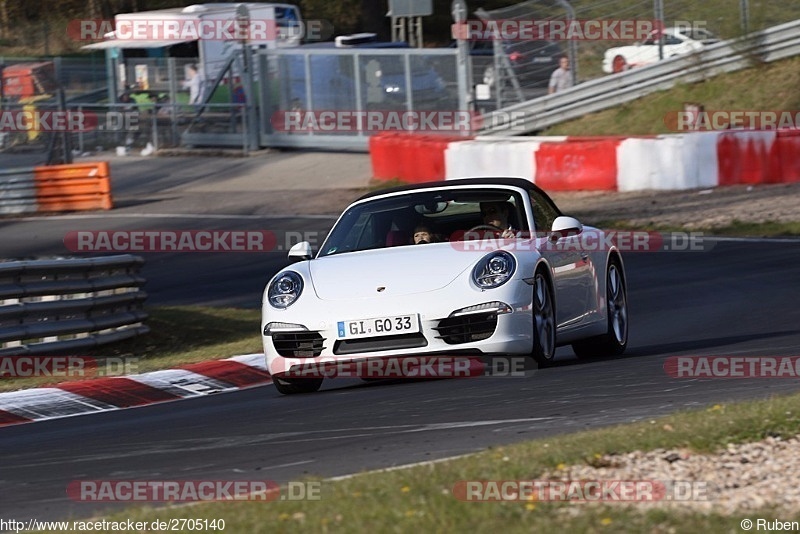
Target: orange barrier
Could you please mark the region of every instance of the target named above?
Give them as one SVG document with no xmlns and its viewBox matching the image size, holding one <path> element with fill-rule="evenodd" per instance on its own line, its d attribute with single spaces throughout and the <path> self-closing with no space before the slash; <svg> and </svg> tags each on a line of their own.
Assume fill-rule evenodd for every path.
<svg viewBox="0 0 800 534">
<path fill-rule="evenodd" d="M 534 155 L 535 161 L 535 183 L 546 190 L 555 191 L 582 190 L 617 190 L 617 148 L 622 138 L 601 138 L 593 141 L 548 142 L 542 143 Z"/>
<path fill-rule="evenodd" d="M 109 166 L 107 162 L 81 162 L 83 163 L 49 166 L 34 167 L 34 179 L 38 207 L 37 212 L 83 211 L 88 210 L 110 210 L 113 206 L 111 192 Z"/>
</svg>

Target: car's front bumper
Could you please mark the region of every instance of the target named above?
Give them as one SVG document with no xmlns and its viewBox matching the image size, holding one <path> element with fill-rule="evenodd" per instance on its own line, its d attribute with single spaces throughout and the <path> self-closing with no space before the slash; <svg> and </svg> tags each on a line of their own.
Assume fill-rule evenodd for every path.
<svg viewBox="0 0 800 534">
<path fill-rule="evenodd" d="M 323 301 L 315 298 L 301 307 L 299 302 L 286 310 L 276 310 L 265 304 L 262 325 L 262 338 L 269 371 L 274 375 L 281 375 L 294 367 L 316 362 L 347 362 L 376 357 L 430 354 L 448 355 L 467 354 L 530 354 L 533 345 L 532 288 L 525 282 L 517 278 L 498 289 L 486 291 L 457 291 L 453 288 L 430 293 L 383 298 L 362 299 L 358 302 Z M 338 322 L 418 313 L 420 330 L 418 334 L 365 338 L 350 341 L 339 338 Z M 482 310 L 464 312 L 453 318 L 453 313 L 468 307 L 497 301 L 508 306 L 508 310 L 493 313 Z M 265 327 L 281 323 L 279 332 L 264 332 Z"/>
</svg>

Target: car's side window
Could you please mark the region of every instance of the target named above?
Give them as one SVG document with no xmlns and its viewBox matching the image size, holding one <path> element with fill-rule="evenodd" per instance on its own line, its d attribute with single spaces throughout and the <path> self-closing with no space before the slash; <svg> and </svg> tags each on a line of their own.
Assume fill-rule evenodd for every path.
<svg viewBox="0 0 800 534">
<path fill-rule="evenodd" d="M 554 221 L 560 214 L 558 210 L 552 202 L 538 191 L 534 189 L 528 190 L 533 212 L 534 222 L 534 228 L 537 233 L 542 232 L 549 232 Z"/>
</svg>

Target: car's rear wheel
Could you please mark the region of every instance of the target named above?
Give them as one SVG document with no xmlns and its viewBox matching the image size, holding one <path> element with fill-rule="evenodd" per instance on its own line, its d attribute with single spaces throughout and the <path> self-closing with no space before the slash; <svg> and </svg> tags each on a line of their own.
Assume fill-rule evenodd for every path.
<svg viewBox="0 0 800 534">
<path fill-rule="evenodd" d="M 625 57 L 621 55 L 618 55 L 613 58 L 612 63 L 612 67 L 613 73 L 617 73 L 625 71 L 629 69 L 629 66 Z"/>
<path fill-rule="evenodd" d="M 540 365 L 547 365 L 553 362 L 556 344 L 556 331 L 555 308 L 551 284 L 541 268 L 534 276 L 532 305 L 533 321 L 533 347 L 531 355 Z"/>
<path fill-rule="evenodd" d="M 312 393 L 318 391 L 322 384 L 324 378 L 315 378 L 289 379 L 273 377 L 273 383 L 278 391 L 282 394 L 286 395 L 304 393 Z"/>
<path fill-rule="evenodd" d="M 610 259 L 607 271 L 606 289 L 607 311 L 607 332 L 602 335 L 571 344 L 575 353 L 580 358 L 590 358 L 604 356 L 613 356 L 622 354 L 626 350 L 628 335 L 628 313 L 626 284 L 621 266 L 617 259 Z"/>
</svg>

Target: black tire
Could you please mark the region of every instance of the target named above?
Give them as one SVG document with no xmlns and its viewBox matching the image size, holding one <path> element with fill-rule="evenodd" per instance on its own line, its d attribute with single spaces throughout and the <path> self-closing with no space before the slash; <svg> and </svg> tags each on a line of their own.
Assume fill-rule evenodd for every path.
<svg viewBox="0 0 800 534">
<path fill-rule="evenodd" d="M 533 323 L 533 346 L 531 355 L 540 366 L 547 366 L 553 362 L 556 346 L 556 324 L 555 305 L 552 287 L 548 278 L 543 269 L 539 269 L 534 276 L 532 305 Z"/>
<path fill-rule="evenodd" d="M 576 342 L 572 344 L 573 351 L 578 358 L 585 359 L 609 356 L 617 356 L 623 354 L 627 346 L 628 332 L 628 317 L 627 288 L 624 273 L 618 259 L 610 258 L 606 274 L 607 329 L 605 334 Z"/>
<path fill-rule="evenodd" d="M 312 393 L 318 391 L 322 384 L 324 378 L 287 379 L 274 377 L 273 382 L 278 392 L 285 395 L 305 393 Z"/>
</svg>

